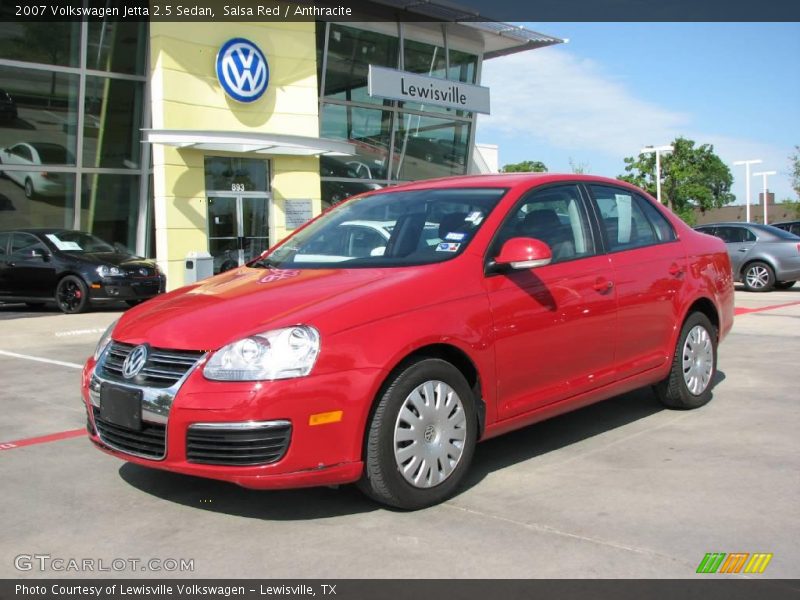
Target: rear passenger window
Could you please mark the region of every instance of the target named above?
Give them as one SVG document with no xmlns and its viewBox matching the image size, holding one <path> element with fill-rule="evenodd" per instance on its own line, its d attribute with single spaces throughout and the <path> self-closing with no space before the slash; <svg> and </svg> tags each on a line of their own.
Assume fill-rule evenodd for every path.
<svg viewBox="0 0 800 600">
<path fill-rule="evenodd" d="M 598 208 L 609 245 L 609 251 L 618 251 L 672 241 L 676 239 L 675 232 L 666 218 L 647 200 L 625 189 L 606 186 L 590 186 Z"/>
</svg>

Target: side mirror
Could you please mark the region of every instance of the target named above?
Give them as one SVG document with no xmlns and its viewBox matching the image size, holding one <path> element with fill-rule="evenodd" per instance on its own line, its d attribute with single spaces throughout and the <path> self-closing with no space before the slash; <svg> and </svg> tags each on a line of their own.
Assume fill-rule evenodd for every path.
<svg viewBox="0 0 800 600">
<path fill-rule="evenodd" d="M 44 262 L 48 261 L 50 257 L 50 253 L 46 250 L 36 248 L 38 249 L 32 249 L 30 255 L 33 258 L 41 258 Z"/>
<path fill-rule="evenodd" d="M 500 253 L 495 259 L 495 264 L 499 266 L 507 266 L 515 270 L 531 269 L 548 265 L 552 259 L 552 253 L 550 247 L 545 243 L 537 239 L 520 237 L 508 239 L 503 245 Z"/>
</svg>

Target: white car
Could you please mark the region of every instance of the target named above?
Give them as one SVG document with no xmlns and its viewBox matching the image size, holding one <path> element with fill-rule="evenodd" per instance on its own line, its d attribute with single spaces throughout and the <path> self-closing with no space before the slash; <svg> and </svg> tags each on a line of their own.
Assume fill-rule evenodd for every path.
<svg viewBox="0 0 800 600">
<path fill-rule="evenodd" d="M 45 142 L 21 142 L 0 150 L 0 162 L 4 165 L 37 166 L 52 164 L 74 164 L 75 160 L 66 148 L 57 144 Z M 38 195 L 43 196 L 63 196 L 66 192 L 66 174 L 48 171 L 37 171 L 5 170 L 4 174 L 10 179 L 23 187 L 27 198 L 33 198 Z"/>
</svg>

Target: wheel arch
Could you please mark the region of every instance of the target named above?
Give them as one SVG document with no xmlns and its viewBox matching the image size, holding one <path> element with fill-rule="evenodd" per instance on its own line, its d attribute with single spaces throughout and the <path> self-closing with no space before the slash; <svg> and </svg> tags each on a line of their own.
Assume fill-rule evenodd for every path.
<svg viewBox="0 0 800 600">
<path fill-rule="evenodd" d="M 717 337 L 719 337 L 720 327 L 721 325 L 719 312 L 716 306 L 712 300 L 706 297 L 700 297 L 693 302 L 688 308 L 685 313 L 678 329 L 678 333 L 683 325 L 692 313 L 699 312 L 705 315 L 711 322 L 715 328 Z"/>
</svg>

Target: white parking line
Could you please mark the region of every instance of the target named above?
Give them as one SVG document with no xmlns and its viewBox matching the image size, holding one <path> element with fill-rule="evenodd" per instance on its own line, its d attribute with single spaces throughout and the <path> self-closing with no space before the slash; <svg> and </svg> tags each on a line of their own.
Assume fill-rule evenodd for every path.
<svg viewBox="0 0 800 600">
<path fill-rule="evenodd" d="M 101 334 L 106 330 L 103 328 L 92 328 L 88 329 L 81 329 L 61 331 L 56 332 L 53 334 L 57 337 L 63 337 L 84 335 L 93 334 Z"/>
<path fill-rule="evenodd" d="M 78 369 L 82 369 L 83 365 L 67 362 L 21 354 L 2 350 L 0 350 L 0 355 L 10 356 L 11 357 L 30 360 L 40 362 Z"/>
</svg>

